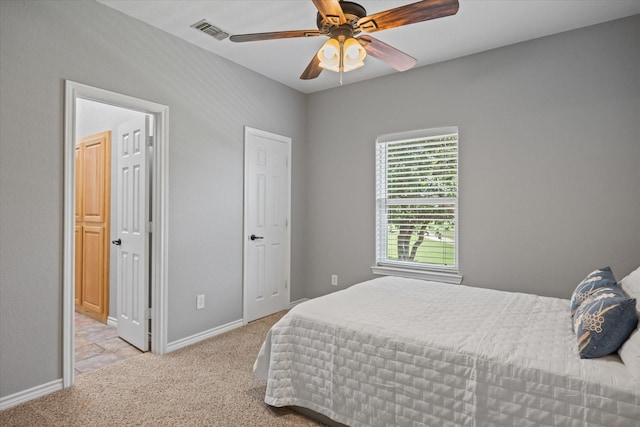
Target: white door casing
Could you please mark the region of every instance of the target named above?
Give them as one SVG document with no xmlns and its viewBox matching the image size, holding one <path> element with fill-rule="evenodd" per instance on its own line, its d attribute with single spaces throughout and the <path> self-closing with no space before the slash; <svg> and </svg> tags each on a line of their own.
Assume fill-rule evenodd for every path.
<svg viewBox="0 0 640 427">
<path fill-rule="evenodd" d="M 167 352 L 168 324 L 167 320 L 168 302 L 168 230 L 169 160 L 169 106 L 71 81 L 66 79 L 65 84 L 64 121 L 64 207 L 62 309 L 63 313 L 62 356 L 62 388 L 71 387 L 74 383 L 74 338 L 75 230 L 75 174 L 76 104 L 78 99 L 86 99 L 146 113 L 152 115 L 154 119 L 153 180 L 154 184 L 150 193 L 152 204 L 152 225 L 153 237 L 150 255 L 150 280 L 151 316 L 153 320 L 151 327 L 151 351 L 160 355 Z"/>
<path fill-rule="evenodd" d="M 117 188 L 117 218 L 116 223 L 118 248 L 117 253 L 117 315 L 118 335 L 144 352 L 149 350 L 149 323 L 146 315 L 149 304 L 148 265 L 147 257 L 149 243 L 148 232 L 148 178 L 147 155 L 148 117 L 144 116 L 119 126 L 117 140 L 117 159 L 118 163 Z"/>
<path fill-rule="evenodd" d="M 291 143 L 290 138 L 251 128 L 245 126 L 245 163 L 244 200 L 244 322 L 248 322 L 288 308 L 290 296 L 290 187 L 291 167 L 290 163 Z"/>
</svg>

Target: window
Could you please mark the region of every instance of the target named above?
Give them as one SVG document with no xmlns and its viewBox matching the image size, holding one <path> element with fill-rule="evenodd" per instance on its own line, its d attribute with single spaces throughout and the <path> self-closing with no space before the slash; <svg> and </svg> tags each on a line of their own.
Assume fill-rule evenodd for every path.
<svg viewBox="0 0 640 427">
<path fill-rule="evenodd" d="M 409 132 L 378 137 L 376 151 L 376 200 L 377 204 L 376 225 L 376 265 L 373 269 L 374 273 L 402 275 L 456 283 L 460 283 L 462 277 L 458 275 L 457 248 L 458 131 L 456 127 L 451 127 Z"/>
</svg>

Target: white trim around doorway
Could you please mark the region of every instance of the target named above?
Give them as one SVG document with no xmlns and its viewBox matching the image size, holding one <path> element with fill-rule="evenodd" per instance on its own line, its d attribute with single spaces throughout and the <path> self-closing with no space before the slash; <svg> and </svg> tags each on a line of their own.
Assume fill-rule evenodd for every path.
<svg viewBox="0 0 640 427">
<path fill-rule="evenodd" d="M 75 225 L 75 156 L 76 100 L 80 98 L 142 112 L 153 115 L 155 120 L 153 160 L 152 221 L 151 272 L 150 280 L 151 292 L 151 352 L 162 355 L 167 352 L 168 252 L 168 196 L 169 170 L 168 165 L 169 143 L 169 107 L 158 103 L 152 102 L 67 80 L 65 84 L 64 141 L 64 219 L 63 252 L 63 387 L 71 387 L 74 382 L 74 335 L 73 331 L 74 305 L 74 273 L 75 241 L 74 237 Z"/>
</svg>

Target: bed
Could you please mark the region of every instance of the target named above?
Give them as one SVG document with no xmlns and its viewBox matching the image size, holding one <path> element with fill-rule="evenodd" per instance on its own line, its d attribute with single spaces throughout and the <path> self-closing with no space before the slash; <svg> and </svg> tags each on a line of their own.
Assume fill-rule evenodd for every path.
<svg viewBox="0 0 640 427">
<path fill-rule="evenodd" d="M 266 382 L 265 402 L 270 405 L 302 407 L 349 426 L 636 426 L 640 426 L 640 383 L 616 354 L 596 359 L 581 359 L 576 351 L 576 336 L 572 330 L 569 300 L 394 277 L 382 277 L 294 306 L 268 333 L 254 366 L 255 377 Z"/>
</svg>

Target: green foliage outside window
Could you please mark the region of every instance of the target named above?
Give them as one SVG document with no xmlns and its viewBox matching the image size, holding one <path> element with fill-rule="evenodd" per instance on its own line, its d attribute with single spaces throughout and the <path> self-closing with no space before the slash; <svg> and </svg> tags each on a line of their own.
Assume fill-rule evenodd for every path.
<svg viewBox="0 0 640 427">
<path fill-rule="evenodd" d="M 386 200 L 387 244 L 387 259 L 450 266 L 455 264 L 455 230 L 457 187 L 457 135 L 452 135 L 418 141 L 391 143 L 387 145 L 386 186 L 387 196 Z"/>
</svg>

